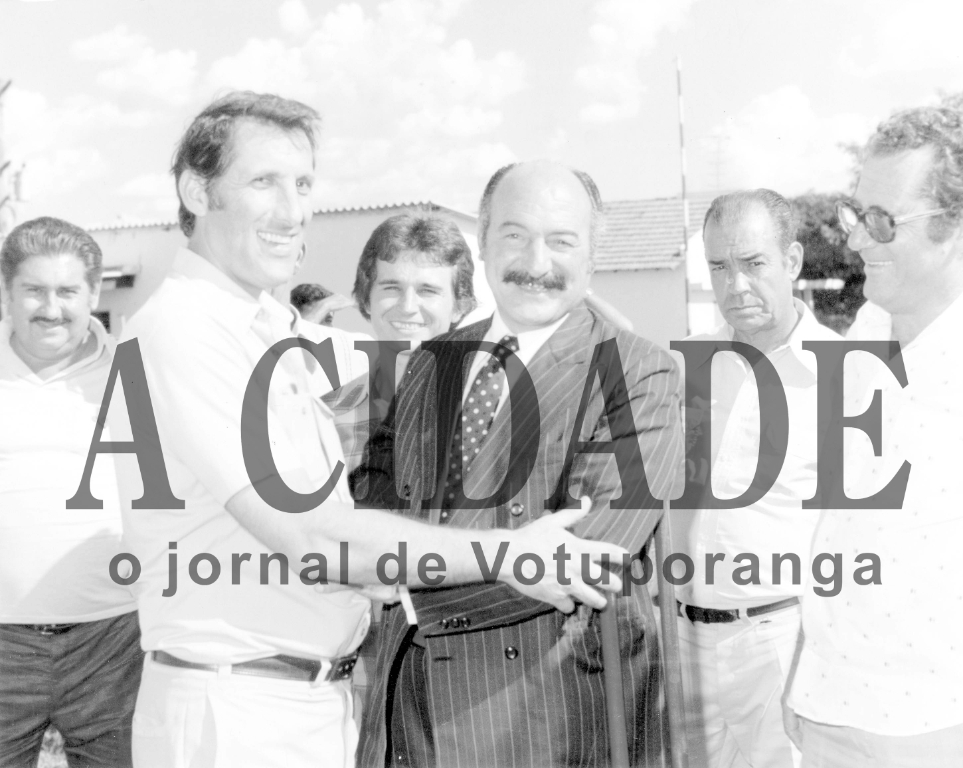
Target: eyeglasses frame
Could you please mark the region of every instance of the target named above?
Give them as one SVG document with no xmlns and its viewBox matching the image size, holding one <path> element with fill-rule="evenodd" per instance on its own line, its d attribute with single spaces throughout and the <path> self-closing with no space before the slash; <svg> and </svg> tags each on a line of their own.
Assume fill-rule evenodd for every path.
<svg viewBox="0 0 963 768">
<path fill-rule="evenodd" d="M 844 207 L 850 209 L 856 214 L 857 224 L 863 224 L 868 236 L 880 244 L 887 244 L 895 240 L 897 227 L 905 223 L 931 217 L 945 213 L 947 209 L 941 208 L 898 216 L 894 216 L 884 209 L 878 206 L 871 206 L 865 209 L 860 209 L 850 200 L 837 200 L 835 204 L 835 210 L 840 227 L 847 236 L 855 230 L 855 225 L 849 230 L 840 214 L 840 208 Z M 881 240 L 870 233 L 865 221 L 867 214 L 874 210 L 883 214 L 891 221 L 893 236 L 887 240 Z"/>
</svg>

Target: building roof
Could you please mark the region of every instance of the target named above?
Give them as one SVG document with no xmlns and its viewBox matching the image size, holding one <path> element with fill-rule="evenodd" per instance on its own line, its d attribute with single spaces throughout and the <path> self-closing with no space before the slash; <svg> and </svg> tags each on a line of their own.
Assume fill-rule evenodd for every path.
<svg viewBox="0 0 963 768">
<path fill-rule="evenodd" d="M 179 223 L 175 220 L 158 220 L 154 221 L 150 220 L 121 220 L 108 224 L 94 224 L 85 226 L 85 230 L 89 232 L 107 231 L 111 231 L 131 229 L 148 229 L 152 228 L 165 229 L 179 228 Z"/>
<path fill-rule="evenodd" d="M 613 201 L 605 204 L 606 224 L 596 254 L 596 271 L 659 269 L 673 269 L 682 264 L 683 224 L 683 208 L 680 196 L 642 200 Z M 712 201 L 720 193 L 694 193 L 689 196 L 689 213 L 688 230 L 690 238 L 700 231 L 706 213 Z"/>
<path fill-rule="evenodd" d="M 315 215 L 338 213 L 366 212 L 374 211 L 418 208 L 426 211 L 432 211 L 443 210 L 476 220 L 477 215 L 428 200 L 426 201 L 419 201 L 392 203 L 376 205 L 349 207 L 323 208 L 315 211 Z"/>
<path fill-rule="evenodd" d="M 360 206 L 354 207 L 324 208 L 314 211 L 314 215 L 320 215 L 406 209 L 420 209 L 426 211 L 444 210 L 471 219 L 477 219 L 476 215 L 431 201 L 414 201 L 408 202 L 391 203 L 380 205 Z M 111 224 L 96 224 L 85 227 L 88 232 L 155 228 L 166 229 L 177 228 L 180 224 L 175 220 L 171 221 L 163 220 L 152 221 L 148 220 L 120 220 Z"/>
</svg>

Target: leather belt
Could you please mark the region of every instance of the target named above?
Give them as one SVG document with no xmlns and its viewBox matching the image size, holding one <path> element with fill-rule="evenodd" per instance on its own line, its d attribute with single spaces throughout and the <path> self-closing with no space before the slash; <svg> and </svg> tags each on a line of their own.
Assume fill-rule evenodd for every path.
<svg viewBox="0 0 963 768">
<path fill-rule="evenodd" d="M 35 631 L 44 636 L 59 635 L 67 632 L 77 626 L 79 623 L 72 623 L 68 624 L 32 624 L 18 625 L 27 629 Z"/>
<path fill-rule="evenodd" d="M 246 675 L 309 682 L 315 682 L 326 662 L 284 655 L 277 655 L 271 657 L 230 665 L 230 673 Z M 186 661 L 163 651 L 156 650 L 151 652 L 152 660 L 161 664 L 178 668 L 218 672 L 222 665 L 197 663 Z M 324 678 L 328 683 L 350 678 L 358 657 L 357 653 L 331 660 L 329 669 Z"/>
<path fill-rule="evenodd" d="M 800 601 L 798 597 L 792 597 L 787 599 L 764 605 L 743 610 L 737 609 L 719 609 L 705 608 L 689 605 L 684 606 L 684 615 L 682 603 L 677 602 L 679 616 L 685 615 L 690 621 L 706 623 L 730 623 L 738 620 L 741 615 L 753 617 L 798 605 Z"/>
</svg>

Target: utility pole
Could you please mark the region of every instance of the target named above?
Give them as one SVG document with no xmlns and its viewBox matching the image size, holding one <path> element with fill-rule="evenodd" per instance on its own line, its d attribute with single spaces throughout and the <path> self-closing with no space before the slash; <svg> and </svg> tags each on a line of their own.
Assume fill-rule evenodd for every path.
<svg viewBox="0 0 963 768">
<path fill-rule="evenodd" d="M 11 160 L 6 154 L 4 139 L 4 111 L 3 98 L 13 81 L 8 80 L 4 81 L 0 80 L 0 242 L 11 231 L 16 224 L 16 211 L 14 205 L 16 195 L 13 182 L 14 174 Z"/>
<path fill-rule="evenodd" d="M 682 72 L 681 55 L 677 59 L 678 117 L 679 123 L 680 155 L 681 187 L 682 217 L 682 233 L 683 241 L 682 246 L 683 266 L 685 277 L 686 325 L 686 333 L 689 333 L 689 292 L 688 267 L 689 217 L 689 203 L 687 195 L 686 176 L 686 158 L 684 136 L 684 117 L 682 83 Z"/>
</svg>

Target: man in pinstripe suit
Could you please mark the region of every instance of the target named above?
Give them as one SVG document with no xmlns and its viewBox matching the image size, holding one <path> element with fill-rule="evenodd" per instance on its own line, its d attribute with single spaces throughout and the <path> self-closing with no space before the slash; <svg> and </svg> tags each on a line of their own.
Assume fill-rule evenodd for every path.
<svg viewBox="0 0 963 768">
<path fill-rule="evenodd" d="M 433 524 L 475 528 L 518 527 L 542 515 L 574 504 L 581 495 L 593 499 L 593 513 L 578 525 L 579 535 L 618 543 L 637 554 L 645 546 L 659 518 L 660 502 L 681 478 L 682 445 L 676 368 L 668 354 L 651 343 L 612 326 L 585 306 L 602 210 L 597 188 L 587 175 L 549 162 L 536 162 L 504 167 L 491 178 L 482 199 L 479 222 L 481 254 L 498 309 L 492 318 L 445 335 L 419 350 L 385 424 L 369 443 L 362 466 L 351 477 L 357 498 Z M 599 766 L 608 761 L 598 614 L 581 605 L 568 614 L 489 582 L 411 592 L 415 627 L 399 605 L 385 607 L 383 642 L 363 718 L 359 764 L 429 766 Z M 630 752 L 634 766 L 661 765 L 663 733 L 657 643 L 651 601 L 644 586 L 617 600 Z M 531 377 L 528 389 L 518 369 L 520 361 Z M 474 353 L 484 341 L 490 354 Z"/>
</svg>

